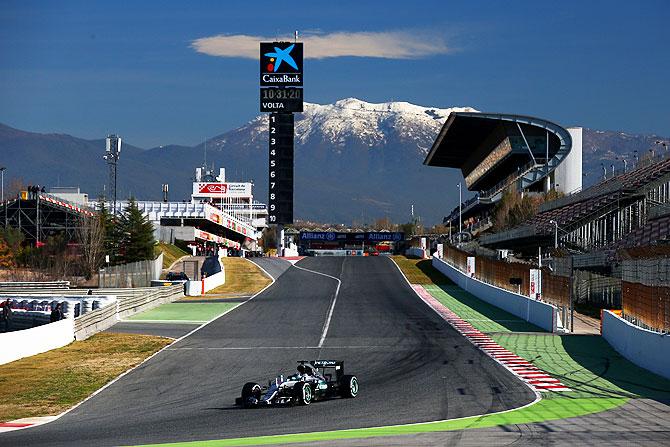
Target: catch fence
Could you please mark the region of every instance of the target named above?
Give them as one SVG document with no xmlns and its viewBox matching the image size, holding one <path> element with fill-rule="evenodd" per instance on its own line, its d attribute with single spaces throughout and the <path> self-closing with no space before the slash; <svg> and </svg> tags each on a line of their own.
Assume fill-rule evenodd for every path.
<svg viewBox="0 0 670 447">
<path fill-rule="evenodd" d="M 647 329 L 663 333 L 670 333 L 670 258 L 665 257 L 661 258 L 622 260 L 622 289 L 621 293 L 622 309 L 622 317 L 632 323 Z"/>
<path fill-rule="evenodd" d="M 530 296 L 530 270 L 535 267 L 530 264 L 493 259 L 475 255 L 475 272 L 474 277 L 482 281 L 500 288 L 527 296 Z M 570 302 L 570 278 L 552 274 L 549 269 L 542 268 L 542 287 L 541 300 L 561 308 L 566 312 Z M 467 259 L 471 254 L 450 246 L 444 246 L 444 260 L 465 273 L 467 269 Z M 512 278 L 522 279 L 520 285 L 510 283 Z"/>
</svg>

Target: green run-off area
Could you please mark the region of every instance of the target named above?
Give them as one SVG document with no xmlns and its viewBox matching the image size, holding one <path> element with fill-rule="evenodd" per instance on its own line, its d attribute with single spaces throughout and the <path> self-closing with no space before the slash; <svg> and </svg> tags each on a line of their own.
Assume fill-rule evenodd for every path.
<svg viewBox="0 0 670 447">
<path fill-rule="evenodd" d="M 133 321 L 154 321 L 159 322 L 163 321 L 170 322 L 189 322 L 204 323 L 229 310 L 239 305 L 239 302 L 223 303 L 219 302 L 213 303 L 186 303 L 176 302 L 174 303 L 167 303 L 150 310 L 129 317 L 128 320 Z"/>
</svg>

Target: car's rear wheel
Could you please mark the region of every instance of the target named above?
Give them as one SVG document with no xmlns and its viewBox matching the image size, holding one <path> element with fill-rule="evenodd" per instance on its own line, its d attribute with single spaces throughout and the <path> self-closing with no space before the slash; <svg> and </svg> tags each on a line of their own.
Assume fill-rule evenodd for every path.
<svg viewBox="0 0 670 447">
<path fill-rule="evenodd" d="M 298 404 L 303 405 L 309 405 L 313 400 L 314 395 L 313 391 L 311 387 L 308 383 L 304 382 L 300 382 L 294 386 L 295 396 Z"/>
<path fill-rule="evenodd" d="M 354 398 L 358 395 L 359 389 L 359 384 L 356 376 L 350 375 L 345 375 L 341 377 L 340 386 L 340 392 L 342 397 L 349 398 Z"/>
<path fill-rule="evenodd" d="M 243 406 L 249 408 L 257 405 L 258 401 L 260 401 L 262 391 L 261 386 L 257 383 L 249 382 L 244 385 L 242 391 L 242 402 Z M 256 403 L 252 402 L 255 398 Z"/>
</svg>

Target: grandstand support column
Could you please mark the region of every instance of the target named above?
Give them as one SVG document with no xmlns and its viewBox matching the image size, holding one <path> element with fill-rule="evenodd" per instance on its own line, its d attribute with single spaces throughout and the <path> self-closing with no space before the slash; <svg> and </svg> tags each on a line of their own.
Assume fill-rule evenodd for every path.
<svg viewBox="0 0 670 447">
<path fill-rule="evenodd" d="M 574 266 L 573 256 L 571 254 L 569 257 L 570 261 L 569 266 L 570 270 L 569 283 L 569 295 L 570 317 L 570 332 L 574 333 L 574 289 L 575 285 L 574 276 L 573 270 Z"/>
<path fill-rule="evenodd" d="M 520 132 L 530 156 L 533 162 L 533 163 L 537 165 L 537 162 L 533 154 L 528 142 L 522 129 L 519 123 L 517 121 L 516 124 Z"/>
<path fill-rule="evenodd" d="M 558 223 L 554 220 L 550 220 L 550 222 L 549 223 L 554 225 L 555 227 L 555 233 L 554 248 L 557 249 L 558 247 Z"/>
</svg>

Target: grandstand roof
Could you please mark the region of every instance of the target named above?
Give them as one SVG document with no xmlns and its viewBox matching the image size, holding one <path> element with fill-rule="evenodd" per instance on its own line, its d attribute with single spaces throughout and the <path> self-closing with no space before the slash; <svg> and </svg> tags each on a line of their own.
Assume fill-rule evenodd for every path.
<svg viewBox="0 0 670 447">
<path fill-rule="evenodd" d="M 567 130 L 551 122 L 537 118 L 521 115 L 463 112 L 453 112 L 449 116 L 423 163 L 429 166 L 457 168 L 461 169 L 469 190 L 480 191 L 489 189 L 524 169 L 528 169 L 529 162 L 533 166 L 553 160 L 552 167 L 556 166 L 569 151 L 573 142 Z M 545 168 L 545 176 L 549 172 Z M 560 154 L 560 159 L 554 160 Z"/>
</svg>

